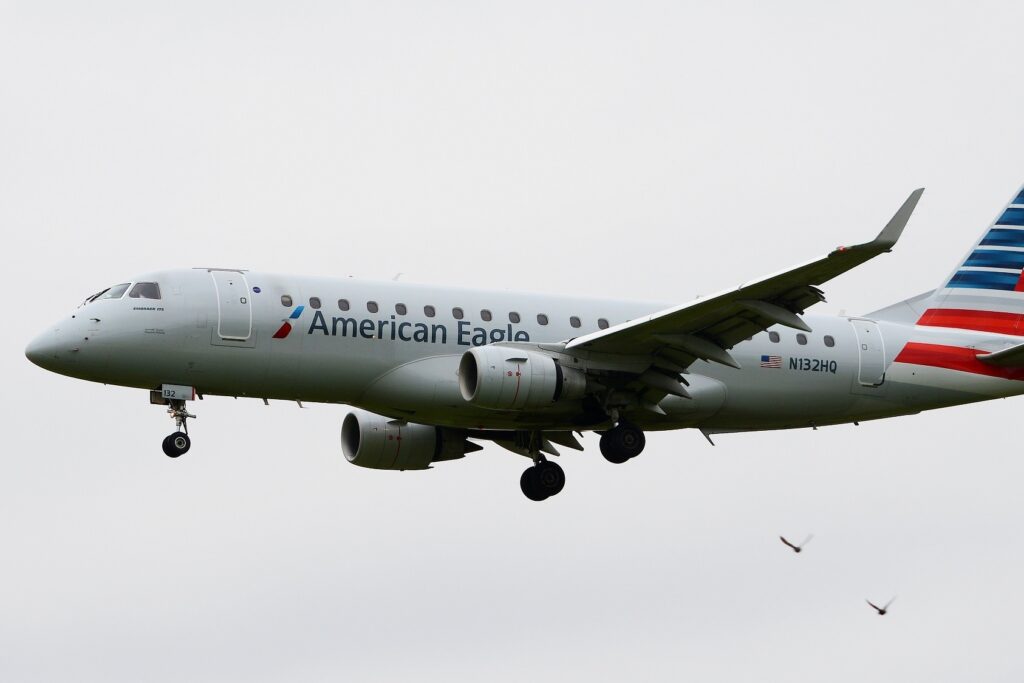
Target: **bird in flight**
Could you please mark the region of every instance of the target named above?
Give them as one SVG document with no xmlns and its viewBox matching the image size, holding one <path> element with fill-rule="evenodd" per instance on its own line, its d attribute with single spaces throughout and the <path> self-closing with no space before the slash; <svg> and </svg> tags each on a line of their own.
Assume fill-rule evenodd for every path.
<svg viewBox="0 0 1024 683">
<path fill-rule="evenodd" d="M 869 600 L 865 600 L 872 608 L 876 610 L 879 616 L 884 616 L 887 612 L 889 607 L 896 598 L 894 597 L 883 606 L 881 608 L 874 604 Z"/>
<path fill-rule="evenodd" d="M 810 542 L 813 538 L 813 534 L 810 534 L 804 541 L 797 545 L 792 543 L 782 536 L 779 537 L 782 542 L 796 553 L 800 553 L 805 545 Z"/>
</svg>

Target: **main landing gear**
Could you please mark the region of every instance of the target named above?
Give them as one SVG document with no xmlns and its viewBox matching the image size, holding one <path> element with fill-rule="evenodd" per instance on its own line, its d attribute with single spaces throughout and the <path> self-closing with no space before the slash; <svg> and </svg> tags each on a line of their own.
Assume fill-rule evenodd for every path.
<svg viewBox="0 0 1024 683">
<path fill-rule="evenodd" d="M 170 399 L 168 403 L 168 413 L 174 420 L 178 430 L 164 438 L 162 445 L 163 452 L 169 457 L 176 458 L 184 454 L 190 449 L 191 441 L 187 431 L 187 419 L 196 416 L 187 412 L 184 400 Z"/>
<path fill-rule="evenodd" d="M 624 421 L 619 421 L 617 425 L 602 435 L 600 441 L 600 448 L 603 456 L 610 462 L 617 464 L 621 464 L 638 455 L 643 451 L 646 441 L 643 431 L 631 423 Z"/>
<path fill-rule="evenodd" d="M 517 437 L 514 451 L 524 455 L 529 455 L 534 461 L 534 465 L 522 473 L 520 480 L 521 489 L 525 496 L 533 501 L 542 501 L 559 493 L 565 485 L 565 473 L 559 465 L 546 459 L 542 453 L 541 448 L 549 452 L 551 447 L 540 432 L 521 432 Z M 611 415 L 617 422 L 613 428 L 603 433 L 600 440 L 601 453 L 609 462 L 620 464 L 640 454 L 645 447 L 646 439 L 643 431 L 635 425 L 625 420 L 618 420 L 618 413 Z"/>
<path fill-rule="evenodd" d="M 538 454 L 535 464 L 522 473 L 520 483 L 524 495 L 531 500 L 539 502 L 557 494 L 562 490 L 565 484 L 565 475 L 563 470 L 557 463 L 546 460 Z"/>
</svg>

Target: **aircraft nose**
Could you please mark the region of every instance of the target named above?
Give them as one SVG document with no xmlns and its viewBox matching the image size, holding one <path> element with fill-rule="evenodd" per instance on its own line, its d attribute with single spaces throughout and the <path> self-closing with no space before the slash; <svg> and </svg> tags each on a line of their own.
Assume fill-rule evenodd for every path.
<svg viewBox="0 0 1024 683">
<path fill-rule="evenodd" d="M 25 350 L 26 357 L 34 364 L 48 370 L 54 370 L 60 360 L 62 351 L 68 351 L 61 348 L 60 343 L 61 336 L 59 330 L 51 329 L 39 335 L 29 343 Z"/>
</svg>

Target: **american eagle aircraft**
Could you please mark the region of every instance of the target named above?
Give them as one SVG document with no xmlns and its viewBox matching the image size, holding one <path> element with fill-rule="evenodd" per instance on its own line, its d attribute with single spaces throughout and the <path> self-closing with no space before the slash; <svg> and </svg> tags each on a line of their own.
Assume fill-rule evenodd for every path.
<svg viewBox="0 0 1024 683">
<path fill-rule="evenodd" d="M 821 426 L 882 418 L 1024 393 L 1024 192 L 1022 188 L 939 288 L 862 316 L 815 316 L 804 312 L 824 299 L 821 284 L 893 248 L 924 190 L 914 191 L 873 241 L 835 249 L 822 258 L 683 305 L 596 300 L 336 278 L 316 278 L 217 268 L 168 270 L 127 279 L 95 294 L 27 345 L 26 356 L 42 368 L 71 377 L 147 390 L 151 403 L 164 405 L 178 429 L 163 440 L 163 451 L 174 459 L 189 450 L 189 401 L 213 395 L 345 404 L 351 407 L 340 424 L 341 451 L 352 465 L 385 470 L 417 470 L 479 450 L 489 440 L 533 461 L 519 479 L 523 493 L 536 502 L 558 494 L 565 484 L 564 471 L 551 457 L 559 447 L 582 450 L 576 434 L 599 432 L 601 454 L 612 463 L 624 463 L 644 451 L 646 430 L 700 429 L 708 438 L 717 433 Z"/>
</svg>

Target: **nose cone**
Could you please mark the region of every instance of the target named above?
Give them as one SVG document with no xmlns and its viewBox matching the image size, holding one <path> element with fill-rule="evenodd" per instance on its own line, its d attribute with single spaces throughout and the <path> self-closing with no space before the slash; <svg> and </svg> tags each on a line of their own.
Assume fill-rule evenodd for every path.
<svg viewBox="0 0 1024 683">
<path fill-rule="evenodd" d="M 62 356 L 66 356 L 70 352 L 66 349 L 61 347 L 61 335 L 58 330 L 52 329 L 41 334 L 31 341 L 26 348 L 25 355 L 31 362 L 45 369 L 60 373 L 60 367 L 62 363 Z"/>
</svg>

